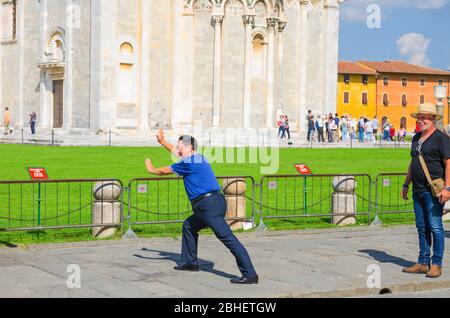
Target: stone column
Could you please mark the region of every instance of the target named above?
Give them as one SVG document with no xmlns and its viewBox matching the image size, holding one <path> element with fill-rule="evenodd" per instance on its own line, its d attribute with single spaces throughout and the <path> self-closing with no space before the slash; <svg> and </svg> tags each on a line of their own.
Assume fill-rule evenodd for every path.
<svg viewBox="0 0 450 318">
<path fill-rule="evenodd" d="M 301 0 L 300 3 L 300 26 L 299 35 L 300 47 L 299 58 L 300 62 L 299 75 L 299 114 L 300 118 L 298 120 L 299 125 L 298 126 L 299 131 L 306 130 L 306 101 L 307 71 L 308 47 L 308 5 L 309 1 Z"/>
<path fill-rule="evenodd" d="M 283 110 L 284 96 L 284 66 L 283 62 L 284 58 L 284 41 L 283 32 L 287 24 L 287 22 L 285 21 L 281 21 L 281 19 L 278 23 L 278 58 L 279 80 L 279 85 L 278 89 L 279 97 L 279 106 L 278 104 L 279 109 Z"/>
<path fill-rule="evenodd" d="M 222 71 L 222 25 L 224 16 L 218 15 L 214 15 L 212 21 L 214 25 L 214 65 L 213 88 L 213 127 L 219 127 L 220 125 L 221 99 L 222 87 Z"/>
<path fill-rule="evenodd" d="M 324 113 L 335 113 L 336 109 L 338 70 L 338 55 L 339 23 L 339 15 L 340 3 L 343 0 L 327 0 L 324 6 L 325 24 L 325 37 L 324 35 L 325 42 L 324 61 L 325 65 L 324 84 Z"/>
<path fill-rule="evenodd" d="M 73 4 L 73 0 L 66 0 L 66 18 L 65 49 L 65 69 L 64 92 L 64 110 L 63 114 L 64 118 L 63 123 L 63 128 L 66 130 L 70 130 L 72 127 L 72 113 L 73 109 L 72 105 L 73 83 L 73 33 L 74 21 Z"/>
<path fill-rule="evenodd" d="M 172 130 L 183 130 L 192 125 L 193 105 L 193 95 L 194 61 L 193 32 L 194 16 L 193 12 L 186 11 L 183 5 L 182 1 L 175 1 L 173 7 L 173 20 L 174 26 L 172 35 L 173 39 L 173 53 L 172 84 L 172 105 L 171 110 L 172 114 L 171 118 Z"/>
<path fill-rule="evenodd" d="M 266 108 L 266 128 L 270 129 L 275 127 L 274 120 L 274 58 L 274 42 L 275 28 L 279 19 L 277 18 L 267 18 L 268 36 L 268 46 L 267 69 L 267 90 L 266 97 L 267 95 Z"/>
<path fill-rule="evenodd" d="M 25 57 L 25 42 L 24 23 L 25 5 L 25 1 L 18 1 L 17 4 L 17 39 L 19 56 L 18 57 L 19 68 L 18 81 L 18 101 L 17 99 L 18 113 L 17 124 L 22 128 L 24 124 L 24 79 Z"/>
<path fill-rule="evenodd" d="M 49 128 L 49 112 L 47 102 L 46 71 L 43 69 L 41 69 L 40 80 L 39 89 L 40 87 L 40 112 L 39 116 L 40 124 L 40 128 Z M 48 21 L 47 0 L 41 0 L 40 3 L 40 62 L 46 61 L 45 52 L 46 48 L 48 28 Z"/>
<path fill-rule="evenodd" d="M 245 28 L 245 58 L 244 81 L 244 86 L 243 119 L 243 127 L 246 128 L 250 127 L 251 93 L 251 83 L 252 61 L 252 30 L 254 25 L 255 19 L 255 15 L 244 15 L 243 17 Z"/>
<path fill-rule="evenodd" d="M 91 114 L 90 119 L 91 125 L 91 129 L 101 129 L 104 131 L 115 128 L 116 116 L 116 85 L 117 77 L 117 57 L 119 49 L 119 45 L 117 42 L 117 2 L 108 0 L 97 0 L 91 2 L 91 71 L 90 75 L 91 79 L 90 83 L 91 87 L 90 110 Z"/>
<path fill-rule="evenodd" d="M 140 128 L 143 133 L 149 131 L 149 121 L 148 117 L 149 109 L 149 98 L 150 64 L 150 13 L 150 1 L 144 0 L 139 3 L 141 3 L 141 8 L 140 12 L 142 25 L 141 26 L 142 33 L 141 34 L 141 85 L 141 89 Z"/>
</svg>

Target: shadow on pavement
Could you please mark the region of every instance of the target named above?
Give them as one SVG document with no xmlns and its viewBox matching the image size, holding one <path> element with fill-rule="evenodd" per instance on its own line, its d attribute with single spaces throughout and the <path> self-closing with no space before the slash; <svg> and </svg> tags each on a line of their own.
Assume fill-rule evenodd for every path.
<svg viewBox="0 0 450 318">
<path fill-rule="evenodd" d="M 446 238 L 450 238 L 450 231 L 445 231 L 445 236 Z"/>
<path fill-rule="evenodd" d="M 149 257 L 141 255 L 135 254 L 132 256 L 143 259 L 154 260 L 164 260 L 173 261 L 176 265 L 179 261 L 182 255 L 175 253 L 162 251 L 158 250 L 154 250 L 145 248 L 142 248 L 142 251 L 155 253 L 159 253 L 160 257 Z M 232 279 L 232 278 L 236 278 L 239 276 L 229 274 L 218 270 L 214 270 L 214 263 L 210 262 L 200 259 L 197 260 L 202 271 L 211 273 L 221 277 Z"/>
<path fill-rule="evenodd" d="M 387 252 L 381 251 L 368 249 L 366 250 L 359 250 L 360 253 L 364 253 L 368 255 L 377 261 L 381 263 L 392 263 L 397 265 L 401 267 L 409 267 L 414 265 L 416 263 L 404 259 L 399 257 L 394 256 L 386 253 Z"/>
<path fill-rule="evenodd" d="M 5 241 L 0 241 L 0 245 L 4 245 L 5 247 L 12 248 L 17 248 L 18 246 L 12 243 Z"/>
</svg>

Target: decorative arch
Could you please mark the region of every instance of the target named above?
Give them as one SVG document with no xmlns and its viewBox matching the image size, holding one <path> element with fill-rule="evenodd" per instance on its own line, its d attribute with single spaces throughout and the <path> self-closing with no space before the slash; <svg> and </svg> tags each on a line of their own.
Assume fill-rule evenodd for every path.
<svg viewBox="0 0 450 318">
<path fill-rule="evenodd" d="M 194 0 L 192 3 L 192 10 L 194 14 L 210 14 L 213 12 L 213 8 L 214 6 L 212 1 L 210 0 Z"/>
<path fill-rule="evenodd" d="M 221 4 L 221 7 L 223 11 L 225 16 L 232 16 L 245 15 L 248 11 L 248 6 L 247 1 L 243 0 L 223 0 Z"/>
<path fill-rule="evenodd" d="M 46 54 L 49 61 L 53 61 L 64 62 L 65 60 L 65 54 L 66 50 L 65 41 L 65 33 L 64 29 L 60 28 L 57 28 L 50 30 L 47 43 L 46 50 Z"/>
<path fill-rule="evenodd" d="M 117 99 L 119 104 L 135 105 L 137 101 L 136 91 L 137 77 L 137 56 L 138 48 L 133 37 L 129 36 L 123 36 L 118 39 L 117 48 L 117 58 L 118 56 L 117 65 Z"/>
<path fill-rule="evenodd" d="M 267 5 L 266 1 L 262 0 L 259 0 L 254 3 L 255 17 L 255 26 L 266 26 L 267 24 L 267 19 L 269 16 L 269 8 Z"/>
</svg>

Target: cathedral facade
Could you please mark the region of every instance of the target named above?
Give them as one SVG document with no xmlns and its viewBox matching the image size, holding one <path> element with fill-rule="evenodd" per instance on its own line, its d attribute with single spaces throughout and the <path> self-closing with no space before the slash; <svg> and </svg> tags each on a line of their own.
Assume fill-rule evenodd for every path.
<svg viewBox="0 0 450 318">
<path fill-rule="evenodd" d="M 73 131 L 123 130 L 141 132 L 159 128 L 174 129 L 191 126 L 200 121 L 204 127 L 228 127 L 273 128 L 280 112 L 289 115 L 292 130 L 304 130 L 307 110 L 325 114 L 336 110 L 336 101 L 339 28 L 339 12 L 341 0 L 1 0 L 2 11 L 0 65 L 0 114 L 9 106 L 13 124 L 19 127 L 28 126 L 29 113 L 37 112 L 39 128 Z"/>
</svg>

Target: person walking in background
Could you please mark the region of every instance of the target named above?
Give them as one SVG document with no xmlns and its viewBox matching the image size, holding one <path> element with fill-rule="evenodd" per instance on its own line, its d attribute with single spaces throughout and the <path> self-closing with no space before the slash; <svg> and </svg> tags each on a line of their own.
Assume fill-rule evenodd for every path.
<svg viewBox="0 0 450 318">
<path fill-rule="evenodd" d="M 320 114 L 318 116 L 317 114 L 316 126 L 318 137 L 318 142 L 324 142 L 324 131 L 323 126 L 324 128 L 324 122 Z"/>
<path fill-rule="evenodd" d="M 287 134 L 288 142 L 289 142 L 291 138 L 290 131 L 289 123 L 289 119 L 287 115 L 284 115 L 284 119 L 283 123 L 284 127 L 282 138 L 282 139 L 286 138 L 286 134 Z"/>
<path fill-rule="evenodd" d="M 395 136 L 396 132 L 395 127 L 392 125 L 391 124 L 390 131 L 390 141 L 394 141 L 395 140 Z"/>
<path fill-rule="evenodd" d="M 358 139 L 360 143 L 363 143 L 364 141 L 364 130 L 365 132 L 364 123 L 364 118 L 365 117 L 361 116 L 358 122 L 358 128 L 357 126 L 358 132 Z"/>
<path fill-rule="evenodd" d="M 340 123 L 340 119 L 338 113 L 335 113 L 335 120 L 334 118 L 336 126 L 337 127 L 335 137 L 336 137 L 336 141 L 339 142 L 341 140 L 342 134 L 341 136 Z"/>
<path fill-rule="evenodd" d="M 379 126 L 379 122 L 377 118 L 377 116 L 374 116 L 373 120 L 372 121 L 373 129 L 374 141 L 377 141 Z"/>
<path fill-rule="evenodd" d="M 407 132 L 406 128 L 402 125 L 398 133 L 398 138 L 399 142 L 405 142 L 405 137 L 406 139 Z"/>
<path fill-rule="evenodd" d="M 315 130 L 315 124 L 314 117 L 313 115 L 309 117 L 308 122 L 308 132 L 307 139 L 309 142 L 314 141 L 313 138 L 316 128 Z"/>
<path fill-rule="evenodd" d="M 335 123 L 332 113 L 331 115 L 331 112 L 328 116 L 326 123 L 327 132 L 328 142 L 331 143 L 333 142 L 333 136 L 332 125 L 334 129 Z"/>
<path fill-rule="evenodd" d="M 391 126 L 388 119 L 386 119 L 386 121 L 383 127 L 383 140 L 388 141 L 390 140 L 390 134 Z"/>
<path fill-rule="evenodd" d="M 5 129 L 4 133 L 5 135 L 10 134 L 12 133 L 12 129 L 9 128 L 9 127 L 11 123 L 11 115 L 8 107 L 5 108 L 4 117 L 4 125 Z"/>
<path fill-rule="evenodd" d="M 368 142 L 373 142 L 373 125 L 371 120 L 370 119 L 370 118 L 365 119 L 367 120 L 365 124 L 365 128 L 366 140 Z"/>
<path fill-rule="evenodd" d="M 278 131 L 278 138 L 283 138 L 282 135 L 283 137 L 285 133 L 284 131 L 285 127 L 284 126 L 284 116 L 282 115 L 280 115 L 279 120 L 277 123 L 277 127 L 279 128 Z"/>
<path fill-rule="evenodd" d="M 29 122 L 31 130 L 31 134 L 34 136 L 36 133 L 36 128 L 37 116 L 35 112 L 33 112 L 29 114 L 30 118 Z"/>
<path fill-rule="evenodd" d="M 342 140 L 343 142 L 347 142 L 348 136 L 348 123 L 344 116 L 342 116 L 340 124 L 340 131 L 342 136 Z"/>
</svg>

